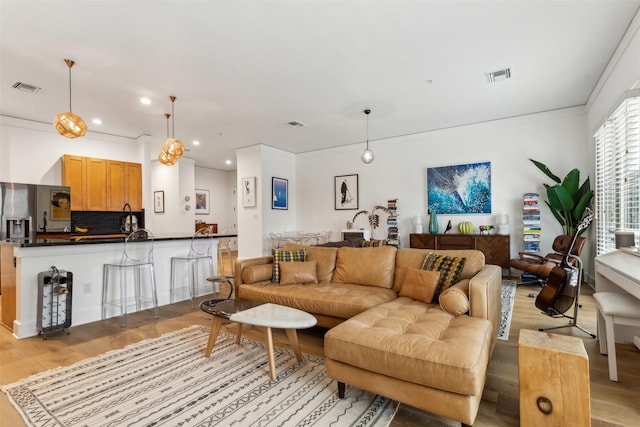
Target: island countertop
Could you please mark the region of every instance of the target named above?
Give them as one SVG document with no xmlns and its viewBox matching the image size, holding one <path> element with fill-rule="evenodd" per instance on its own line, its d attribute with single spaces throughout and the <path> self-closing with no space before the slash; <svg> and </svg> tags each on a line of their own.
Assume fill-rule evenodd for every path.
<svg viewBox="0 0 640 427">
<path fill-rule="evenodd" d="M 105 264 L 121 262 L 125 245 L 125 238 L 94 238 L 75 240 L 71 237 L 56 239 L 18 240 L 0 240 L 3 276 L 2 287 L 2 316 L 0 324 L 13 331 L 13 337 L 22 338 L 38 335 L 37 322 L 40 316 L 38 309 L 38 280 L 40 273 L 50 271 L 54 265 L 58 270 L 72 273 L 73 288 L 72 293 L 72 326 L 96 321 L 102 318 L 103 269 Z M 158 234 L 153 235 L 153 249 L 158 305 L 171 304 L 172 258 L 185 258 L 190 252 L 193 234 Z M 178 263 L 175 275 L 175 303 L 189 298 L 189 263 Z M 198 264 L 201 278 L 206 277 L 210 264 L 214 275 L 217 270 L 218 243 L 225 238 L 235 238 L 238 234 L 222 233 L 212 235 L 211 242 L 212 263 L 204 262 Z M 199 285 L 205 293 L 211 292 L 211 282 L 202 281 Z M 126 242 L 134 246 L 149 242 L 149 238 Z M 116 310 L 108 309 L 105 317 L 121 315 Z M 5 264 L 13 280 L 4 280 Z"/>
<path fill-rule="evenodd" d="M 36 247 L 53 246 L 85 245 L 90 244 L 121 243 L 125 241 L 125 237 L 107 237 L 79 235 L 74 235 L 67 238 L 39 238 L 34 240 L 14 239 L 7 239 L 2 243 L 10 243 L 23 248 Z M 158 234 L 153 236 L 154 241 L 163 241 L 191 239 L 194 235 L 190 234 L 182 234 L 178 233 L 174 234 L 169 233 L 167 234 Z M 237 234 L 221 233 L 211 235 L 210 237 L 217 239 L 220 238 L 230 238 L 237 237 Z M 129 242 L 136 242 L 134 240 Z M 139 240 L 144 241 L 144 239 Z"/>
</svg>

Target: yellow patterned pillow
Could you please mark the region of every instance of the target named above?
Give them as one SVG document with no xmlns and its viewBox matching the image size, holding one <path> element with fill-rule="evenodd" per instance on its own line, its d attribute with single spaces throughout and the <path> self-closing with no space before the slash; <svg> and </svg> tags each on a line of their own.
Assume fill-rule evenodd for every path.
<svg viewBox="0 0 640 427">
<path fill-rule="evenodd" d="M 441 255 L 430 253 L 425 260 L 422 269 L 429 271 L 440 271 L 440 278 L 436 287 L 433 298 L 433 302 L 438 302 L 440 293 L 449 287 L 457 283 L 460 279 L 463 268 L 467 258 Z"/>
<path fill-rule="evenodd" d="M 280 273 L 279 262 L 289 261 L 300 262 L 306 261 L 306 252 L 303 248 L 302 250 L 286 251 L 278 249 L 274 249 L 273 252 L 272 282 L 276 283 L 280 283 Z"/>
</svg>

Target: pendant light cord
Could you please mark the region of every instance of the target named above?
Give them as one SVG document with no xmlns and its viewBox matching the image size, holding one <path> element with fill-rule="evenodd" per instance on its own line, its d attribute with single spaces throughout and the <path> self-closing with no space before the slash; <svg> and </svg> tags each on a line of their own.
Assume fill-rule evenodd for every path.
<svg viewBox="0 0 640 427">
<path fill-rule="evenodd" d="M 370 109 L 366 109 L 362 112 L 364 112 L 366 116 L 366 149 L 369 150 L 369 115 L 371 111 Z"/>
<path fill-rule="evenodd" d="M 70 65 L 68 69 L 69 77 L 69 112 L 72 112 L 72 91 L 71 84 L 72 79 L 71 78 L 71 69 Z"/>
<path fill-rule="evenodd" d="M 175 96 L 170 96 L 170 99 L 172 103 L 172 139 L 175 139 L 175 123 L 174 106 L 174 102 L 176 98 Z"/>
</svg>

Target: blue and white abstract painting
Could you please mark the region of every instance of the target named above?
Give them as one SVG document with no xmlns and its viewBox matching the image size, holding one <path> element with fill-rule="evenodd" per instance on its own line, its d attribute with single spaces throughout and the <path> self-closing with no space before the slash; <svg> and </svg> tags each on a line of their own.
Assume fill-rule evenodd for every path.
<svg viewBox="0 0 640 427">
<path fill-rule="evenodd" d="M 490 162 L 427 168 L 427 207 L 429 212 L 434 211 L 439 214 L 482 214 L 491 213 L 491 166 Z"/>
</svg>

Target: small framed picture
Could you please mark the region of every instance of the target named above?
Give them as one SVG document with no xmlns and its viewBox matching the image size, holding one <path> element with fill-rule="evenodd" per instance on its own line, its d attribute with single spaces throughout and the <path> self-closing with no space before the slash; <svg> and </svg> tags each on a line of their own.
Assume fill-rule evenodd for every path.
<svg viewBox="0 0 640 427">
<path fill-rule="evenodd" d="M 288 181 L 287 179 L 272 177 L 272 209 L 277 209 L 288 210 Z"/>
<path fill-rule="evenodd" d="M 71 210 L 70 199 L 70 193 L 66 191 L 52 190 L 50 199 L 51 201 L 51 220 L 69 220 L 71 215 L 70 214 Z"/>
<path fill-rule="evenodd" d="M 256 196 L 256 177 L 248 177 L 242 179 L 242 197 L 243 207 L 257 207 Z"/>
<path fill-rule="evenodd" d="M 351 175 L 343 175 L 334 177 L 335 210 L 355 210 L 359 208 L 358 195 L 358 174 L 353 174 Z"/>
<path fill-rule="evenodd" d="M 164 191 L 154 191 L 154 213 L 164 213 Z"/>
<path fill-rule="evenodd" d="M 210 201 L 209 194 L 209 190 L 197 189 L 195 191 L 195 215 L 206 215 L 210 213 L 209 203 Z"/>
</svg>

